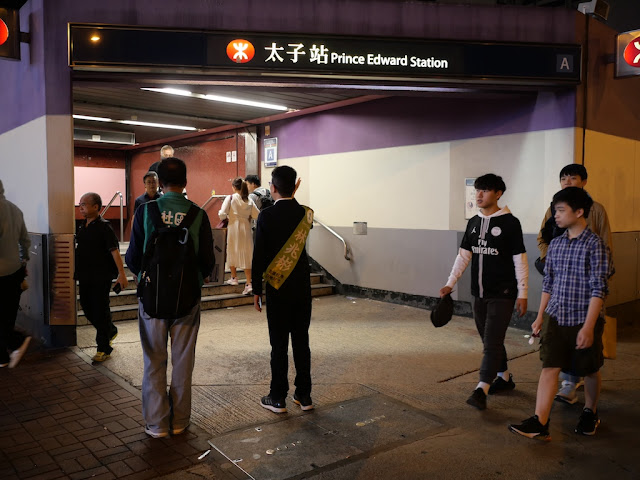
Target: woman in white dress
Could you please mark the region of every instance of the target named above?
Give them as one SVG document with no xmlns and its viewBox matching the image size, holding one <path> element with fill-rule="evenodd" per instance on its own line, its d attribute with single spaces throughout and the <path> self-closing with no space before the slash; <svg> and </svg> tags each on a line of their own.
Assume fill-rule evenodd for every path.
<svg viewBox="0 0 640 480">
<path fill-rule="evenodd" d="M 243 294 L 248 295 L 252 293 L 251 276 L 251 266 L 253 251 L 253 239 L 251 227 L 251 219 L 257 219 L 260 212 L 251 198 L 250 200 L 247 185 L 240 176 L 232 181 L 233 194 L 225 198 L 219 214 L 221 220 L 228 219 L 227 242 L 227 262 L 231 271 L 231 278 L 226 283 L 232 285 L 238 285 L 237 268 L 243 268 L 247 281 Z"/>
</svg>

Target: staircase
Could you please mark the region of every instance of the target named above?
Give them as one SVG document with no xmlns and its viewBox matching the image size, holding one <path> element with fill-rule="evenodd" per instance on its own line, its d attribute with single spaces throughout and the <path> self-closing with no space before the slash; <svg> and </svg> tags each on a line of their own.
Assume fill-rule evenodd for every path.
<svg viewBox="0 0 640 480">
<path fill-rule="evenodd" d="M 253 295 L 242 295 L 246 282 L 243 270 L 238 269 L 239 286 L 224 285 L 216 286 L 203 285 L 202 290 L 201 306 L 202 310 L 219 309 L 253 304 Z M 133 282 L 133 275 L 125 265 L 125 270 L 129 284 L 128 288 L 119 294 L 110 291 L 110 301 L 112 320 L 117 321 L 137 319 L 138 304 L 135 286 Z M 310 279 L 312 296 L 324 296 L 334 294 L 334 284 L 327 283 L 322 273 L 311 273 Z M 77 325 L 85 325 L 90 324 L 83 313 L 77 294 Z M 120 250 L 123 260 L 128 244 L 121 243 Z M 230 271 L 226 270 L 225 275 L 225 281 L 230 278 Z"/>
</svg>

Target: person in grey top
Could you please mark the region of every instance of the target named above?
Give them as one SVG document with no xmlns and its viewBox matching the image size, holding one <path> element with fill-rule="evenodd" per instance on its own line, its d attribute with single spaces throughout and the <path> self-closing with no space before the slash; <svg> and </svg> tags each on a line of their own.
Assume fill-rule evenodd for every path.
<svg viewBox="0 0 640 480">
<path fill-rule="evenodd" d="M 27 274 L 26 265 L 29 258 L 30 241 L 24 220 L 22 211 L 15 205 L 5 198 L 3 185 L 0 179 L 0 323 L 0 367 L 15 367 L 25 353 L 31 337 L 26 337 L 22 334 L 14 330 L 23 282 Z"/>
</svg>

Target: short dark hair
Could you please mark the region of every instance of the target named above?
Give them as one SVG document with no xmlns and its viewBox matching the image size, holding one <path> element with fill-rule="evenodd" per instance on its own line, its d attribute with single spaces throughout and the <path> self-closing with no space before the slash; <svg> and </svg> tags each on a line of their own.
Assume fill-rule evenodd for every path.
<svg viewBox="0 0 640 480">
<path fill-rule="evenodd" d="M 562 168 L 559 175 L 560 180 L 565 176 L 579 176 L 582 181 L 586 181 L 588 176 L 586 168 L 582 164 L 573 164 L 569 164 Z"/>
<path fill-rule="evenodd" d="M 88 192 L 83 195 L 83 197 L 87 197 L 91 199 L 92 204 L 97 205 L 99 210 L 100 209 L 101 209 L 103 204 L 100 195 L 94 192 Z"/>
<path fill-rule="evenodd" d="M 253 184 L 258 186 L 259 187 L 261 186 L 261 182 L 258 176 L 256 175 L 249 175 L 245 177 L 245 182 Z"/>
<path fill-rule="evenodd" d="M 491 190 L 496 192 L 500 191 L 504 193 L 506 190 L 506 186 L 503 180 L 500 176 L 490 173 L 481 176 L 476 179 L 474 183 L 474 188 L 478 190 Z"/>
<path fill-rule="evenodd" d="M 175 157 L 170 157 L 162 160 L 158 167 L 158 176 L 161 183 L 165 186 L 185 186 L 187 182 L 187 169 L 184 161 Z"/>
<path fill-rule="evenodd" d="M 574 211 L 582 208 L 584 212 L 584 218 L 587 219 L 594 201 L 584 189 L 577 187 L 567 187 L 556 193 L 553 198 L 552 205 L 555 208 L 556 203 L 565 203 Z"/>
<path fill-rule="evenodd" d="M 296 170 L 289 166 L 283 165 L 275 168 L 272 172 L 272 184 L 283 197 L 291 197 L 294 192 L 297 175 Z"/>
<path fill-rule="evenodd" d="M 156 172 L 152 171 L 148 171 L 144 176 L 142 181 L 146 183 L 146 179 L 150 177 L 152 177 L 156 179 L 156 180 L 158 179 L 158 175 Z"/>
</svg>

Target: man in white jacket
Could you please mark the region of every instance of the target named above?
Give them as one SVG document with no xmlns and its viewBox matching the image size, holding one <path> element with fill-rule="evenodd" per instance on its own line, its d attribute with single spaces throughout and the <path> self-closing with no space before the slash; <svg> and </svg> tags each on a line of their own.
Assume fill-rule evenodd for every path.
<svg viewBox="0 0 640 480">
<path fill-rule="evenodd" d="M 520 221 L 510 213 L 508 207 L 500 208 L 497 203 L 507 188 L 501 177 L 493 174 L 487 174 L 475 179 L 476 202 L 481 212 L 469 220 L 460 248 L 447 283 L 439 292 L 441 297 L 451 293 L 453 287 L 471 261 L 472 265 L 471 292 L 474 297 L 473 308 L 475 322 L 483 344 L 483 358 L 479 374 L 479 383 L 466 402 L 470 405 L 481 410 L 486 409 L 487 395 L 512 390 L 516 386 L 507 368 L 507 358 L 504 339 L 515 306 L 521 317 L 527 312 L 528 266 Z"/>
</svg>

